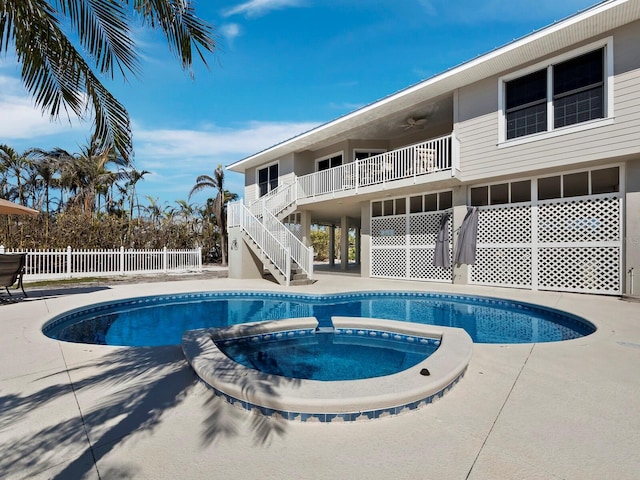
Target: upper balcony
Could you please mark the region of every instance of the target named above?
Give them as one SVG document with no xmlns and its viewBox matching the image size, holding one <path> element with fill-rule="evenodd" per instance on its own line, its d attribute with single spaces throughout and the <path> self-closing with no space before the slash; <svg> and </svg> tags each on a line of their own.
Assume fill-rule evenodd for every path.
<svg viewBox="0 0 640 480">
<path fill-rule="evenodd" d="M 441 172 L 449 172 L 453 177 L 459 169 L 459 146 L 454 134 L 444 136 L 348 163 L 332 168 L 297 177 L 296 182 L 296 200 L 314 199 L 318 197 L 335 196 L 338 192 L 342 196 L 351 194 L 356 195 L 362 190 L 369 192 L 377 188 L 384 189 L 398 187 L 428 181 L 429 177 Z"/>
</svg>

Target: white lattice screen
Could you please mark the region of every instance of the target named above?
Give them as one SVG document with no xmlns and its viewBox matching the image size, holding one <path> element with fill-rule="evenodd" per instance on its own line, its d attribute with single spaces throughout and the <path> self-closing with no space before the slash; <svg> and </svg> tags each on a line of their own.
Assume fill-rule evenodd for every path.
<svg viewBox="0 0 640 480">
<path fill-rule="evenodd" d="M 545 289 L 606 294 L 621 294 L 622 242 L 622 199 L 618 194 L 591 198 L 583 198 L 560 202 L 556 201 L 541 203 L 538 209 L 539 232 L 538 236 L 539 252 L 538 265 L 539 289 Z"/>
<path fill-rule="evenodd" d="M 451 282 L 452 276 L 452 270 L 434 266 L 433 259 L 437 235 L 441 218 L 444 212 L 421 213 L 371 218 L 371 276 L 376 277 Z M 452 239 L 451 222 L 449 222 L 449 247 L 450 259 L 452 258 L 451 237 Z"/>
<path fill-rule="evenodd" d="M 471 266 L 469 281 L 475 284 L 606 294 L 621 294 L 622 242 L 622 197 L 618 194 L 543 201 L 536 205 L 500 206 L 482 207 L 479 216 L 476 265 Z"/>
<path fill-rule="evenodd" d="M 470 268 L 470 283 L 498 286 L 532 288 L 532 205 L 518 205 L 482 208 L 479 214 L 476 264 Z"/>
</svg>

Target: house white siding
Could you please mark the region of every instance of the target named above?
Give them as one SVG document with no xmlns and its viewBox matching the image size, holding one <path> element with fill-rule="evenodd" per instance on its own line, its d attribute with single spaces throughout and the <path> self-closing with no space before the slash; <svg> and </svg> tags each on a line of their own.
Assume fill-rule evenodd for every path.
<svg viewBox="0 0 640 480">
<path fill-rule="evenodd" d="M 640 128 L 640 57 L 637 53 L 639 23 L 637 22 L 615 32 L 613 38 L 614 72 L 613 99 L 614 117 L 608 121 L 594 121 L 597 127 L 579 131 L 568 128 L 566 134 L 548 135 L 540 134 L 526 143 L 510 142 L 499 143 L 498 130 L 501 119 L 498 109 L 498 76 L 459 89 L 459 122 L 456 126 L 456 133 L 461 143 L 461 177 L 466 181 L 472 181 L 537 171 L 569 169 L 577 165 L 595 162 L 605 163 L 610 159 L 638 153 L 638 132 Z"/>
</svg>

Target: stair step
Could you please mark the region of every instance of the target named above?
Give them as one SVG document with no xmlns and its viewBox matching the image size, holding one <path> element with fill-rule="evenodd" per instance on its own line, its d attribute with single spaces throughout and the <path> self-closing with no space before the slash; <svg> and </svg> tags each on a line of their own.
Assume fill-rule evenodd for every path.
<svg viewBox="0 0 640 480">
<path fill-rule="evenodd" d="M 294 280 L 290 281 L 290 286 L 297 286 L 310 285 L 316 282 L 315 281 L 315 280 L 306 279 L 304 280 Z"/>
</svg>

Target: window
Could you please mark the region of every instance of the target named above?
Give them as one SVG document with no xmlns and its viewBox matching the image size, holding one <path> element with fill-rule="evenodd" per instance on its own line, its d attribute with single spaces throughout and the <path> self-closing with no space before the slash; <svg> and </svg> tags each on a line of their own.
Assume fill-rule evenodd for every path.
<svg viewBox="0 0 640 480">
<path fill-rule="evenodd" d="M 421 196 L 412 196 L 414 197 L 410 197 L 410 213 L 419 213 L 423 211 L 423 203 L 422 205 L 423 197 Z"/>
<path fill-rule="evenodd" d="M 531 72 L 515 77 L 511 76 L 500 83 L 501 108 L 504 116 L 504 128 L 500 138 L 508 140 L 553 130 L 611 116 L 606 102 L 608 87 L 606 80 L 610 66 L 606 63 L 607 55 L 611 55 L 610 40 L 608 46 L 595 49 L 587 46 L 585 53 L 575 54 L 571 58 L 563 57 L 551 60 L 545 65 L 540 65 Z"/>
<path fill-rule="evenodd" d="M 510 184 L 511 188 L 511 203 L 526 202 L 531 200 L 531 180 L 524 180 L 526 181 L 513 182 Z"/>
<path fill-rule="evenodd" d="M 591 171 L 591 178 L 592 194 L 599 194 L 617 192 L 619 191 L 619 167 L 614 167 L 612 168 L 600 169 Z"/>
<path fill-rule="evenodd" d="M 556 198 L 561 198 L 561 178 L 562 177 L 558 176 L 542 178 L 538 180 L 538 200 L 544 200 Z"/>
<path fill-rule="evenodd" d="M 340 154 L 318 161 L 318 166 L 317 171 L 321 171 L 336 167 L 342 165 L 342 154 Z"/>
<path fill-rule="evenodd" d="M 409 208 L 410 213 L 418 213 L 445 210 L 452 207 L 452 191 L 445 191 L 441 192 L 409 197 Z"/>
<path fill-rule="evenodd" d="M 424 196 L 424 211 L 436 211 L 438 210 L 437 205 L 437 194 L 429 194 Z"/>
<path fill-rule="evenodd" d="M 505 183 L 505 184 L 492 185 L 490 188 L 490 205 L 505 204 L 509 203 L 509 184 Z"/>
<path fill-rule="evenodd" d="M 572 173 L 543 178 L 538 179 L 538 199 L 543 200 L 557 198 L 561 198 L 619 192 L 619 166 L 609 168 Z"/>
<path fill-rule="evenodd" d="M 406 210 L 406 201 L 405 197 L 400 199 L 371 202 L 371 213 L 372 217 L 376 217 L 397 215 L 404 214 Z M 393 209 L 395 204 L 395 210 Z"/>
<path fill-rule="evenodd" d="M 515 138 L 544 131 L 547 129 L 547 70 L 542 70 L 506 83 L 506 105 L 507 139 Z"/>
<path fill-rule="evenodd" d="M 580 172 L 578 173 L 568 174 L 563 176 L 563 197 L 581 196 L 589 194 L 589 176 L 588 172 Z"/>
<path fill-rule="evenodd" d="M 528 180 L 514 182 L 489 185 L 489 186 L 474 187 L 470 189 L 471 205 L 477 206 L 495 205 L 531 201 L 531 181 Z"/>
<path fill-rule="evenodd" d="M 378 155 L 385 152 L 385 150 L 377 150 L 369 151 L 361 150 L 357 150 L 355 151 L 354 152 L 354 160 L 359 160 L 369 158 Z"/>
<path fill-rule="evenodd" d="M 553 79 L 554 129 L 603 117 L 604 103 L 604 82 L 603 49 L 598 50 L 559 64 L 553 67 Z"/>
<path fill-rule="evenodd" d="M 275 164 L 268 167 L 258 170 L 258 177 L 259 195 L 260 197 L 265 195 L 272 190 L 278 187 L 278 164 Z"/>
</svg>

